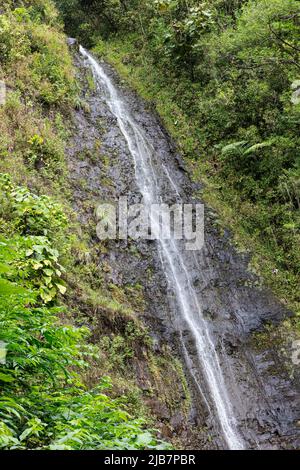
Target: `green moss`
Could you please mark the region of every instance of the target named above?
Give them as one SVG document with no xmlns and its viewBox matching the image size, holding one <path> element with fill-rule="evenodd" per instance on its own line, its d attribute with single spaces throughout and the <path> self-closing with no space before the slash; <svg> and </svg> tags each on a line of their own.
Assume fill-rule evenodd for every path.
<svg viewBox="0 0 300 470">
<path fill-rule="evenodd" d="M 95 81 L 93 75 L 91 71 L 88 71 L 86 75 L 88 87 L 91 92 L 94 92 L 96 90 L 96 86 Z"/>
<path fill-rule="evenodd" d="M 300 318 L 298 314 L 295 318 L 290 319 L 286 319 L 278 325 L 273 325 L 269 324 L 264 327 L 263 331 L 253 334 L 251 340 L 253 345 L 256 350 L 272 356 L 275 354 L 279 358 L 269 371 L 275 375 L 281 374 L 288 375 L 293 379 L 298 373 L 298 361 L 300 337 Z"/>
</svg>

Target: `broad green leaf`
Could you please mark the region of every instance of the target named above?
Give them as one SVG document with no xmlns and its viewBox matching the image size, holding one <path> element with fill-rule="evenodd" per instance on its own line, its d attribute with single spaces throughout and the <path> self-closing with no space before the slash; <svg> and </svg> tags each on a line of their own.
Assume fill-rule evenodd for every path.
<svg viewBox="0 0 300 470">
<path fill-rule="evenodd" d="M 66 293 L 67 289 L 64 285 L 60 284 L 57 283 L 56 285 L 60 293 L 64 295 Z"/>
<path fill-rule="evenodd" d="M 14 381 L 15 379 L 14 377 L 9 374 L 5 373 L 4 373 L 0 371 L 0 381 L 9 383 Z"/>
</svg>

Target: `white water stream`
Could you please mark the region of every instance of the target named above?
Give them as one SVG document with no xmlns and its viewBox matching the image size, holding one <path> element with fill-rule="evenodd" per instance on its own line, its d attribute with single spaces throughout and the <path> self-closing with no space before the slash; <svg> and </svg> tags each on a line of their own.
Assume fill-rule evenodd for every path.
<svg viewBox="0 0 300 470">
<path fill-rule="evenodd" d="M 180 244 L 175 239 L 167 240 L 161 238 L 158 243 L 160 256 L 167 279 L 174 294 L 178 311 L 194 339 L 199 361 L 206 384 L 205 388 L 209 394 L 209 400 L 205 400 L 205 395 L 197 379 L 196 384 L 208 407 L 208 411 L 212 414 L 213 421 L 217 422 L 227 448 L 233 450 L 240 450 L 246 447 L 239 433 L 221 367 L 219 358 L 206 321 L 203 315 L 200 304 L 189 273 L 185 257 L 185 252 Z M 179 192 L 176 186 L 163 162 L 157 164 L 157 159 L 154 166 L 154 148 L 151 141 L 146 132 L 133 118 L 125 101 L 111 79 L 102 67 L 84 48 L 80 47 L 80 51 L 91 67 L 95 80 L 104 92 L 106 101 L 112 113 L 117 119 L 120 129 L 126 140 L 130 152 L 134 160 L 136 181 L 143 198 L 143 202 L 150 210 L 150 205 L 162 201 L 163 196 L 157 183 L 162 174 L 172 187 L 175 194 L 179 197 Z M 189 356 L 183 342 L 184 355 Z M 208 402 L 212 403 L 213 407 L 209 406 Z"/>
</svg>

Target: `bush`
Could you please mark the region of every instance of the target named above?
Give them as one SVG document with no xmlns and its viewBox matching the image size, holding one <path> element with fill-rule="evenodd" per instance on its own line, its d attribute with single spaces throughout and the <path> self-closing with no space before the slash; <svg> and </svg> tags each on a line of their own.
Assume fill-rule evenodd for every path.
<svg viewBox="0 0 300 470">
<path fill-rule="evenodd" d="M 97 388 L 90 390 L 83 384 L 82 375 L 88 366 L 87 358 L 99 356 L 99 351 L 86 343 L 89 332 L 86 328 L 78 328 L 60 320 L 65 310 L 56 305 L 55 298 L 59 292 L 63 294 L 66 289 L 60 281 L 62 267 L 58 264 L 59 254 L 54 245 L 64 231 L 66 220 L 59 206 L 47 197 L 34 195 L 25 188 L 15 187 L 7 175 L 0 175 L 0 198 L 1 204 L 0 221 L 8 219 L 9 223 L 1 224 L 0 237 L 0 449 L 120 449 L 169 448 L 155 438 L 154 433 L 144 430 L 145 422 L 141 419 L 132 419 L 118 399 L 112 399 L 105 391 L 110 389 L 110 380 L 104 377 Z"/>
</svg>

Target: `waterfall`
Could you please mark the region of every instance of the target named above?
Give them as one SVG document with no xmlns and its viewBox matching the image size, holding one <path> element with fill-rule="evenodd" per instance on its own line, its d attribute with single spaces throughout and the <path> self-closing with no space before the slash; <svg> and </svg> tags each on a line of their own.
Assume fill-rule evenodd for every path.
<svg viewBox="0 0 300 470">
<path fill-rule="evenodd" d="M 170 287 L 173 291 L 178 313 L 192 336 L 196 347 L 198 360 L 205 383 L 205 389 L 209 395 L 209 400 L 206 399 L 204 390 L 201 383 L 196 380 L 196 384 L 213 418 L 217 423 L 227 448 L 233 450 L 245 449 L 245 445 L 239 431 L 217 352 L 206 320 L 201 309 L 200 301 L 195 290 L 191 276 L 188 269 L 185 250 L 180 242 L 174 239 L 167 240 L 161 237 L 158 241 L 158 249 L 164 272 Z M 136 181 L 144 203 L 150 212 L 150 205 L 164 200 L 159 181 L 162 174 L 177 197 L 180 197 L 180 192 L 163 162 L 155 159 L 155 151 L 151 139 L 144 130 L 132 116 L 124 99 L 111 79 L 100 64 L 81 46 L 80 51 L 91 67 L 96 83 L 104 90 L 106 102 L 111 112 L 116 118 L 121 131 L 126 141 L 134 162 Z M 181 331 L 180 337 L 183 343 L 184 356 L 188 356 Z"/>
</svg>

